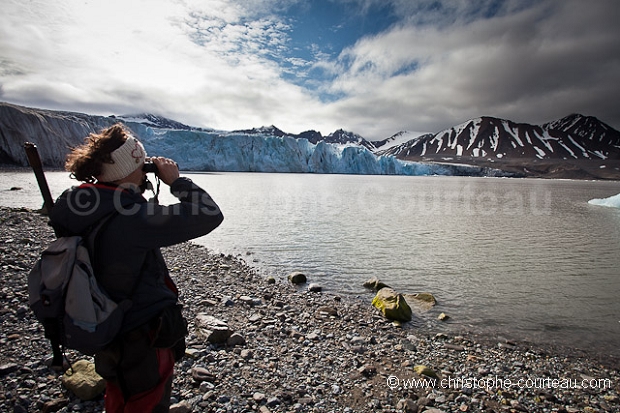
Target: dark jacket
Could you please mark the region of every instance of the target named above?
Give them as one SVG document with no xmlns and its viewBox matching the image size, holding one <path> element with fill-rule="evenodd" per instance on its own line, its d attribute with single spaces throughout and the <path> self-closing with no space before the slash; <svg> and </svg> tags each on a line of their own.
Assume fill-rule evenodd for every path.
<svg viewBox="0 0 620 413">
<path fill-rule="evenodd" d="M 103 217 L 113 214 L 98 236 L 94 256 L 94 261 L 98 282 L 116 302 L 129 298 L 134 302 L 124 319 L 122 331 L 129 331 L 149 321 L 159 314 L 163 308 L 176 303 L 178 294 L 160 251 L 160 247 L 170 246 L 205 235 L 218 227 L 223 220 L 223 215 L 209 195 L 187 178 L 178 178 L 171 186 L 171 191 L 181 202 L 168 206 L 162 206 L 146 201 L 140 193 L 106 184 L 85 184 L 67 190 L 59 197 L 50 214 L 51 223 L 58 236 L 83 235 L 90 231 Z"/>
</svg>

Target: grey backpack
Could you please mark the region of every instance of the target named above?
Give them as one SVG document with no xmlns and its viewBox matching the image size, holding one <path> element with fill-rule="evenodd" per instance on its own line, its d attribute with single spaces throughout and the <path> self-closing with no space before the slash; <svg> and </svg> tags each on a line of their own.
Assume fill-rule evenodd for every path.
<svg viewBox="0 0 620 413">
<path fill-rule="evenodd" d="M 112 300 L 98 284 L 94 273 L 89 250 L 94 250 L 96 236 L 104 224 L 109 220 L 110 216 L 100 221 L 85 239 L 80 236 L 61 237 L 51 243 L 43 252 L 28 276 L 29 304 L 35 315 L 45 328 L 45 334 L 52 342 L 52 348 L 59 345 L 91 356 L 104 348 L 119 334 L 125 312 L 131 307 L 131 299 L 118 303 Z M 59 349 L 54 348 L 55 360 Z"/>
</svg>

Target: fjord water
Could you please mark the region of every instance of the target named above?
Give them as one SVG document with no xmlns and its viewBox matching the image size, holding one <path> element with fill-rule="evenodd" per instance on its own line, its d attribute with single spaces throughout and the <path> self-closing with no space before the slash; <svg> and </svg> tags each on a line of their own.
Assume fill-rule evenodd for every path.
<svg viewBox="0 0 620 413">
<path fill-rule="evenodd" d="M 580 347 L 587 350 L 619 355 L 620 327 L 620 209 L 588 205 L 587 200 L 620 194 L 620 182 L 483 178 L 231 173 L 193 173 L 187 175 L 210 193 L 224 212 L 225 220 L 221 227 L 197 242 L 214 251 L 238 255 L 266 275 L 284 278 L 290 271 L 301 270 L 331 293 L 359 295 L 369 302 L 373 295 L 361 286 L 373 275 L 402 293 L 432 292 L 438 301 L 436 308 L 418 317 L 414 325 L 428 325 L 443 329 L 466 330 L 513 339 Z M 40 208 L 41 200 L 33 174 L 25 172 L 4 172 L 1 180 L 2 205 Z M 72 183 L 65 172 L 52 172 L 47 174 L 54 197 Z M 165 204 L 175 201 L 164 187 L 159 199 Z M 452 317 L 446 325 L 434 320 L 441 311 Z M 7 191 L 12 186 L 23 187 L 18 191 Z"/>
</svg>

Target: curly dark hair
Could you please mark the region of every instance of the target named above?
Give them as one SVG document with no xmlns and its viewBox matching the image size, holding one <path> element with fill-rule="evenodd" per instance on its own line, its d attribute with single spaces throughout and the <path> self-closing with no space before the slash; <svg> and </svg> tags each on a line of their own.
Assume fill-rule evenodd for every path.
<svg viewBox="0 0 620 413">
<path fill-rule="evenodd" d="M 110 154 L 121 146 L 126 140 L 130 132 L 122 123 L 118 123 L 103 130 L 99 134 L 92 133 L 84 139 L 84 144 L 73 148 L 66 158 L 65 169 L 70 172 L 72 177 L 80 181 L 91 183 L 96 181 L 96 177 L 102 173 L 102 167 L 103 163 L 114 163 Z"/>
</svg>

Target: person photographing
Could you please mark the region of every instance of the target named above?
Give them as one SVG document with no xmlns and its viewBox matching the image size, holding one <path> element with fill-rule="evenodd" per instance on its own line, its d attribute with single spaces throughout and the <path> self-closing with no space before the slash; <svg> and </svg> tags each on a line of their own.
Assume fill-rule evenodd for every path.
<svg viewBox="0 0 620 413">
<path fill-rule="evenodd" d="M 177 164 L 169 158 L 155 157 L 149 159 L 156 168 L 158 177 L 180 202 L 166 206 L 147 201 L 143 196 L 147 175 L 143 169 L 147 158 L 144 148 L 132 132 L 120 123 L 86 137 L 83 145 L 73 148 L 67 157 L 65 168 L 74 178 L 84 183 L 67 190 L 58 198 L 50 214 L 50 222 L 57 236 L 85 235 L 102 221 L 91 255 L 97 281 L 115 302 L 130 302 L 119 334 L 109 347 L 95 355 L 96 370 L 107 381 L 105 404 L 107 413 L 134 412 L 165 412 L 169 410 L 174 365 L 184 354 L 187 329 L 178 300 L 179 292 L 169 273 L 160 248 L 184 242 L 208 234 L 221 224 L 223 216 L 218 206 L 206 192 L 187 178 L 180 176 Z"/>
</svg>

